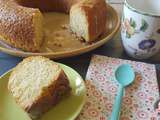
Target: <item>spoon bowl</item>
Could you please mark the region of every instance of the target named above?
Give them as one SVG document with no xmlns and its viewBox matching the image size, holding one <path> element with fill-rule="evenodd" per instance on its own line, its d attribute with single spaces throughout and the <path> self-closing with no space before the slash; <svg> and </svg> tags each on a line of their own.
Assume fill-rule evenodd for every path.
<svg viewBox="0 0 160 120">
<path fill-rule="evenodd" d="M 120 85 L 121 84 L 124 88 L 125 87 L 129 85 L 133 82 L 135 78 L 135 74 L 133 68 L 128 64 L 124 64 L 120 66 L 119 66 L 116 71 L 115 74 L 116 79 Z"/>
</svg>

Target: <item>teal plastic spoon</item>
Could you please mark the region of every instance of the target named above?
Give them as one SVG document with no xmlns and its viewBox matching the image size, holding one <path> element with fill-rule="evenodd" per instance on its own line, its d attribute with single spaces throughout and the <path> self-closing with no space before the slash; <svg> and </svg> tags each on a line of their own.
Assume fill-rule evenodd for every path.
<svg viewBox="0 0 160 120">
<path fill-rule="evenodd" d="M 112 111 L 112 114 L 110 120 L 119 120 L 121 107 L 122 97 L 124 92 L 124 88 L 129 85 L 134 81 L 135 77 L 135 73 L 132 67 L 128 64 L 124 64 L 120 66 L 119 66 L 115 72 L 115 77 L 119 84 L 118 93 L 115 100 Z"/>
</svg>

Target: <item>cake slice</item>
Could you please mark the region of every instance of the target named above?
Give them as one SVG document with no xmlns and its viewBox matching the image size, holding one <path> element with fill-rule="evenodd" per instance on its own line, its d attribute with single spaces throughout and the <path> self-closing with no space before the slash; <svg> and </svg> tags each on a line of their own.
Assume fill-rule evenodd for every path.
<svg viewBox="0 0 160 120">
<path fill-rule="evenodd" d="M 77 4 L 73 5 L 70 10 L 70 25 L 71 31 L 77 35 L 78 37 L 82 37 L 86 42 L 91 42 L 96 40 L 100 35 L 104 33 L 106 28 L 107 14 L 107 6 L 105 2 L 105 0 L 82 0 Z"/>
<path fill-rule="evenodd" d="M 69 85 L 69 81 L 66 75 L 59 65 L 56 63 L 46 58 L 39 56 L 35 57 L 30 57 L 25 59 L 15 67 L 13 71 L 10 76 L 8 84 L 8 89 L 13 97 L 16 101 L 16 103 L 20 105 L 29 115 L 32 119 L 36 119 L 42 115 L 45 112 L 55 105 L 61 100 L 63 96 L 69 93 L 71 89 Z"/>
</svg>

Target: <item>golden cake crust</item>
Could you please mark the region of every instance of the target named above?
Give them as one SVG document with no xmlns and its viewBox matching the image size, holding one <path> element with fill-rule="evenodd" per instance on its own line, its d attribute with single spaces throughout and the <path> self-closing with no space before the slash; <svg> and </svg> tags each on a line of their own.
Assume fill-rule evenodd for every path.
<svg viewBox="0 0 160 120">
<path fill-rule="evenodd" d="M 61 71 L 61 72 L 58 77 L 55 79 L 56 78 L 52 78 L 57 81 L 56 83 L 52 83 L 48 88 L 43 91 L 42 95 L 38 97 L 36 101 L 33 102 L 31 106 L 25 107 L 24 110 L 28 112 L 29 115 L 32 119 L 40 117 L 42 114 L 46 112 L 55 105 L 60 102 L 60 101 L 64 95 L 68 94 L 71 89 L 69 86 L 68 78 L 67 77 L 64 72 L 65 71 Z"/>
<path fill-rule="evenodd" d="M 41 10 L 39 11 L 45 12 L 54 11 L 58 12 L 62 12 L 69 13 L 69 11 L 72 5 L 74 5 L 74 4 L 79 2 L 82 0 L 45 0 L 45 4 L 42 0 L 15 0 L 17 3 L 23 6 L 25 6 L 33 8 L 38 8 Z"/>
<path fill-rule="evenodd" d="M 35 38 L 35 33 L 33 21 L 33 16 L 36 14 L 41 14 L 39 10 L 37 9 L 28 8 L 17 5 L 15 2 L 4 0 L 0 0 L 0 35 L 0 39 L 3 40 L 10 45 L 17 48 L 20 48 L 27 51 L 35 51 L 39 50 L 40 46 L 40 44 L 36 44 L 38 43 L 34 40 Z"/>
</svg>

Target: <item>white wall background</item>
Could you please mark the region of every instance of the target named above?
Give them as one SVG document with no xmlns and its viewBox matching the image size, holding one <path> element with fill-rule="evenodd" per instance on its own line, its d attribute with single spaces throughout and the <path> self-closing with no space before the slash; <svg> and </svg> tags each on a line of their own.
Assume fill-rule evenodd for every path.
<svg viewBox="0 0 160 120">
<path fill-rule="evenodd" d="M 109 4 L 115 8 L 119 14 L 120 16 L 122 11 L 123 5 L 123 1 L 125 0 L 107 0 L 105 1 L 110 3 Z"/>
</svg>

